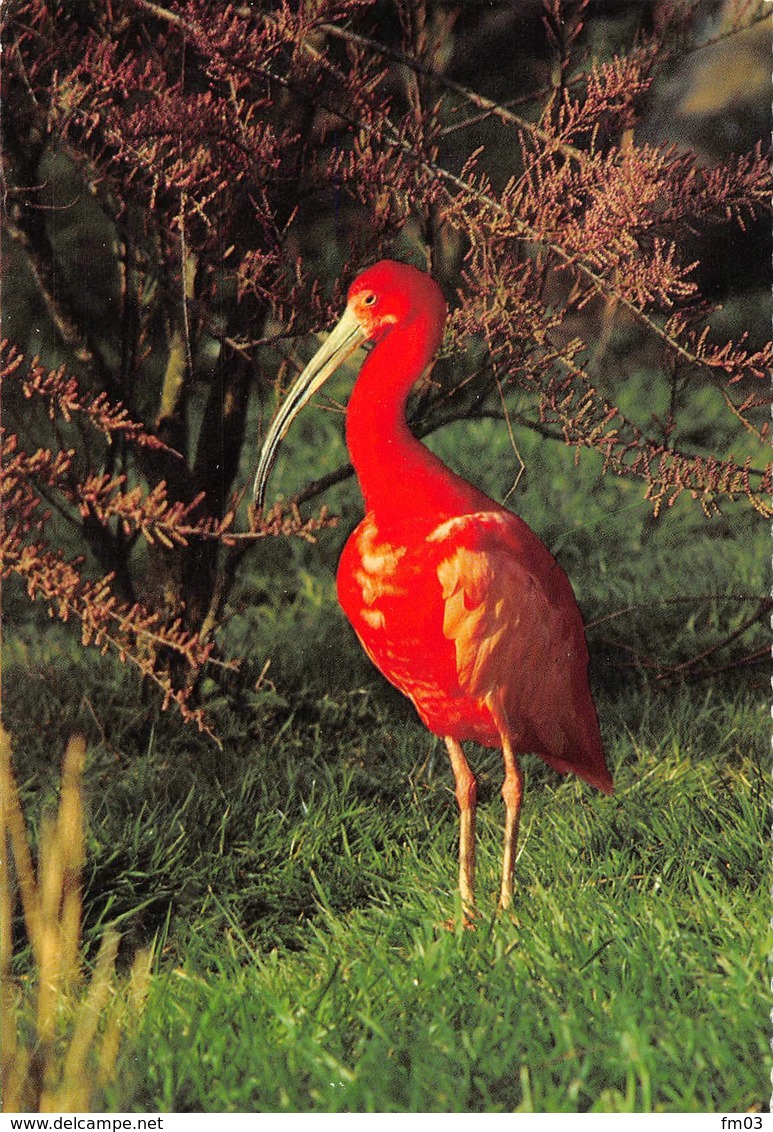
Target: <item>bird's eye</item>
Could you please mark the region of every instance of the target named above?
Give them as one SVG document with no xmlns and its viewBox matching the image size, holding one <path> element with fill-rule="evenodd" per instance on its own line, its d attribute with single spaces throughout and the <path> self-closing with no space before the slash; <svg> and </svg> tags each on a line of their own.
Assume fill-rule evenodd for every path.
<svg viewBox="0 0 773 1132">
<path fill-rule="evenodd" d="M 377 297 L 375 293 L 369 293 L 363 297 L 363 304 L 367 306 L 372 306 L 376 303 Z"/>
</svg>

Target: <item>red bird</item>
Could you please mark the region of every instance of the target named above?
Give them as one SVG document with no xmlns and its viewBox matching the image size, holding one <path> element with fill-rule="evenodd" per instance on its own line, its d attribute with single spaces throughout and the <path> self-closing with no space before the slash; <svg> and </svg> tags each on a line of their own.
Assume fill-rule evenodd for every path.
<svg viewBox="0 0 773 1132">
<path fill-rule="evenodd" d="M 607 794 L 614 788 L 604 760 L 597 717 L 587 678 L 588 656 L 582 619 L 567 575 L 525 522 L 451 471 L 408 430 L 406 400 L 440 345 L 447 309 L 440 289 L 427 274 L 402 263 L 383 261 L 364 271 L 353 283 L 343 317 L 293 386 L 267 433 L 255 480 L 255 502 L 259 509 L 278 446 L 295 415 L 344 360 L 364 341 L 374 342 L 350 396 L 346 419 L 347 444 L 365 501 L 366 515 L 345 546 L 336 576 L 339 600 L 366 652 L 383 674 L 411 699 L 426 726 L 445 741 L 454 775 L 460 815 L 459 884 L 465 912 L 474 912 L 476 781 L 460 745 L 468 739 L 503 751 L 505 775 L 502 791 L 506 813 L 500 907 L 510 906 L 523 781 L 518 755 L 533 752 L 562 774 L 572 771 Z"/>
</svg>

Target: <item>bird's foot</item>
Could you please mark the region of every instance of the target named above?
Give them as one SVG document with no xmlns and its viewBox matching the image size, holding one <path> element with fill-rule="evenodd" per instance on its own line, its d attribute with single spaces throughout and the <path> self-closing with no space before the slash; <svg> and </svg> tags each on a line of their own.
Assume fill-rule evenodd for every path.
<svg viewBox="0 0 773 1132">
<path fill-rule="evenodd" d="M 464 930 L 476 930 L 477 925 L 476 921 L 479 915 L 476 909 L 465 911 L 462 915 L 461 920 L 451 917 L 443 922 L 440 926 L 445 930 L 455 932 L 459 926 Z"/>
<path fill-rule="evenodd" d="M 516 908 L 512 899 L 505 902 L 499 900 L 497 908 L 497 919 L 505 920 L 516 928 L 520 930 L 521 924 L 516 912 Z"/>
</svg>

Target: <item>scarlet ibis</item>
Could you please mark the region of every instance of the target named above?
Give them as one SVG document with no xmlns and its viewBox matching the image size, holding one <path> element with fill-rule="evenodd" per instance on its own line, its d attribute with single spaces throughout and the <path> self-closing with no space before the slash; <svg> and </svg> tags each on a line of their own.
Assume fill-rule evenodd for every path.
<svg viewBox="0 0 773 1132">
<path fill-rule="evenodd" d="M 441 290 L 430 276 L 406 264 L 385 260 L 362 272 L 351 286 L 343 317 L 293 385 L 266 434 L 255 480 L 255 504 L 260 509 L 276 452 L 294 417 L 344 360 L 366 341 L 374 343 L 350 395 L 346 419 L 347 444 L 364 498 L 366 514 L 344 547 L 337 574 L 338 598 L 366 653 L 388 679 L 411 699 L 428 730 L 444 739 L 453 771 L 460 814 L 459 885 L 465 914 L 474 913 L 476 781 L 460 744 L 467 740 L 502 749 L 504 764 L 505 837 L 499 905 L 510 906 L 523 782 L 518 755 L 533 752 L 562 774 L 573 772 L 607 794 L 614 789 L 602 749 L 597 715 L 587 679 L 588 655 L 583 622 L 567 575 L 523 520 L 451 471 L 410 432 L 406 419 L 406 399 L 440 345 L 447 309 Z"/>
</svg>

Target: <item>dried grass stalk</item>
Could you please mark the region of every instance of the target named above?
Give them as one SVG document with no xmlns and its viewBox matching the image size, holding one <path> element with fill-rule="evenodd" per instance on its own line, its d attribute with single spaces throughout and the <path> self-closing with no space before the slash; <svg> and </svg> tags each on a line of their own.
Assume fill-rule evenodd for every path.
<svg viewBox="0 0 773 1132">
<path fill-rule="evenodd" d="M 82 871 L 85 861 L 85 831 L 82 777 L 87 753 L 83 737 L 72 737 L 63 758 L 61 793 L 56 817 L 42 822 L 37 875 L 11 763 L 11 741 L 0 723 L 0 815 L 2 843 L 8 850 L 0 853 L 0 932 L 1 1080 L 4 1111 L 88 1111 L 95 1082 L 103 1088 L 113 1079 L 123 1031 L 142 1011 L 149 984 L 152 952 L 139 952 L 127 983 L 117 986 L 115 966 L 120 936 L 110 929 L 103 936 L 92 976 L 85 986 L 81 961 Z M 34 976 L 20 984 L 12 976 L 15 888 L 19 894 L 25 932 L 34 962 Z"/>
</svg>

